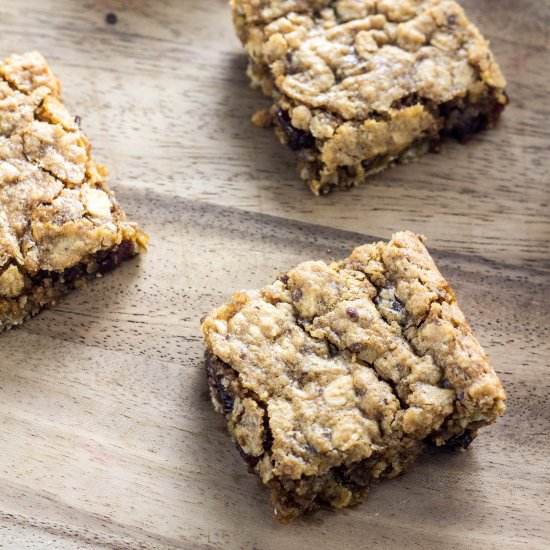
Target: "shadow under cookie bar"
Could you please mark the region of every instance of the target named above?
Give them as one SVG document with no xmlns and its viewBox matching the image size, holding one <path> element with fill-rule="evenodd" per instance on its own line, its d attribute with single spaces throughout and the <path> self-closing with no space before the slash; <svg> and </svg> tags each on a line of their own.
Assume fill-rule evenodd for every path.
<svg viewBox="0 0 550 550">
<path fill-rule="evenodd" d="M 322 505 L 344 507 L 366 499 L 371 481 L 397 475 L 418 456 L 427 443 L 452 448 L 466 448 L 480 428 L 493 422 L 504 410 L 505 392 L 458 306 L 454 294 L 432 260 L 419 237 L 409 232 L 396 233 L 390 242 L 359 246 L 347 259 L 327 265 L 323 262 L 304 262 L 259 291 L 238 292 L 229 302 L 207 316 L 201 326 L 207 347 L 206 360 L 207 375 L 215 408 L 226 416 L 228 428 L 248 466 L 271 489 L 274 513 L 283 522 Z"/>
<path fill-rule="evenodd" d="M 411 2 L 407 0 L 372 2 L 368 1 L 327 3 L 297 0 L 288 2 L 273 0 L 259 4 L 250 0 L 232 0 L 233 15 L 237 32 L 250 57 L 248 73 L 254 86 L 262 89 L 275 102 L 269 115 L 256 116 L 253 120 L 262 125 L 274 124 L 280 140 L 297 153 L 299 174 L 316 195 L 360 184 L 369 176 L 399 162 L 408 162 L 429 151 L 440 151 L 444 137 L 451 136 L 464 143 L 477 132 L 494 126 L 508 101 L 504 91 L 505 81 L 487 43 L 455 1 Z"/>
</svg>

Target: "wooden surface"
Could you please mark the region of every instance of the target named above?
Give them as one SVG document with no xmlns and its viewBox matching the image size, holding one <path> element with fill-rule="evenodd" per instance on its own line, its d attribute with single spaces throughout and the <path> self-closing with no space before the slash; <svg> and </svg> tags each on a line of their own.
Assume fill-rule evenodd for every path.
<svg viewBox="0 0 550 550">
<path fill-rule="evenodd" d="M 2 0 L 0 4 L 0 56 L 38 48 L 62 79 L 67 103 L 82 119 L 99 161 L 107 164 L 121 203 L 152 235 L 150 254 L 71 296 L 17 330 L 0 335 L 0 545 L 9 548 L 244 548 L 248 549 L 445 548 L 549 548 L 550 540 L 548 500 L 550 489 L 550 371 L 550 274 L 549 177 L 550 101 L 548 87 L 550 0 L 463 0 L 463 4 L 488 37 L 507 76 L 512 103 L 497 130 L 481 135 L 465 147 L 450 143 L 443 153 L 384 173 L 361 188 L 317 199 L 297 179 L 292 154 L 281 147 L 271 132 L 252 128 L 248 117 L 266 101 L 247 87 L 244 57 L 232 31 L 225 0 L 84 0 Z M 508 394 L 508 413 L 493 428 L 483 431 L 468 452 L 456 456 L 432 451 L 401 478 L 375 486 L 368 504 L 335 513 L 323 511 L 285 527 L 271 518 L 268 494 L 245 470 L 208 398 L 201 360 L 203 350 L 197 320 L 236 289 L 263 285 L 302 259 L 341 257 L 355 246 L 406 228 L 423 233 L 501 376 Z M 117 13 L 118 23 L 110 26 L 105 19 L 108 12 Z"/>
</svg>

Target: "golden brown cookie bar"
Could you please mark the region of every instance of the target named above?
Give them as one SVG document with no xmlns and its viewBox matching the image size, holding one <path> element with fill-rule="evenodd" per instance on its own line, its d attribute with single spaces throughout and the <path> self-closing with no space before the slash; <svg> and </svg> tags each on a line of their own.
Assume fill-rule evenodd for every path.
<svg viewBox="0 0 550 550">
<path fill-rule="evenodd" d="M 347 259 L 328 265 L 320 260 L 302 263 L 262 290 L 235 293 L 229 303 L 210 313 L 201 324 L 207 349 L 206 366 L 214 406 L 227 417 L 229 430 L 247 464 L 271 490 L 275 517 L 286 522 L 323 504 L 341 508 L 367 499 L 368 486 L 374 479 L 395 477 L 418 456 L 427 443 L 454 448 L 468 446 L 480 428 L 489 424 L 504 412 L 505 395 L 499 380 L 458 305 L 452 291 L 423 244 L 423 238 L 408 232 L 396 233 L 389 243 L 380 242 L 356 248 Z"/>
<path fill-rule="evenodd" d="M 249 55 L 249 75 L 253 84 L 274 100 L 270 112 L 258 112 L 252 119 L 257 125 L 266 126 L 274 122 L 279 139 L 297 152 L 300 175 L 316 195 L 360 184 L 368 177 L 399 161 L 409 161 L 430 150 L 440 150 L 442 136 L 451 135 L 464 142 L 474 133 L 495 124 L 507 102 L 504 79 L 486 41 L 468 20 L 458 2 L 443 0 L 231 0 L 236 30 Z"/>
<path fill-rule="evenodd" d="M 125 221 L 125 216 L 105 182 L 106 170 L 95 163 L 91 156 L 91 148 L 76 119 L 70 115 L 61 100 L 59 83 L 40 54 L 33 52 L 21 56 L 15 55 L 0 63 L 0 331 L 20 323 L 71 289 L 80 286 L 86 278 L 109 271 L 124 260 L 133 256 L 146 246 L 147 236 L 134 224 Z"/>
</svg>

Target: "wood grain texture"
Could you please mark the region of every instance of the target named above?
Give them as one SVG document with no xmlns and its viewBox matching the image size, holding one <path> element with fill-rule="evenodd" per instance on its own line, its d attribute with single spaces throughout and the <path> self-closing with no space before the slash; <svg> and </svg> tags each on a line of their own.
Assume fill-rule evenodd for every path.
<svg viewBox="0 0 550 550">
<path fill-rule="evenodd" d="M 381 174 L 360 189 L 314 198 L 297 178 L 292 155 L 280 146 L 271 132 L 252 128 L 248 118 L 265 100 L 249 88 L 244 73 L 246 62 L 232 31 L 225 0 L 88 1 L 54 0 L 2 0 L 0 7 L 0 56 L 38 48 L 61 78 L 67 103 L 81 118 L 99 161 L 110 167 L 112 185 L 130 216 L 140 221 L 153 237 L 149 254 L 77 292 L 20 328 L 1 335 L 0 382 L 0 548 L 318 548 L 548 548 L 550 541 L 548 498 L 550 490 L 550 324 L 549 121 L 550 0 L 513 1 L 466 0 L 462 2 L 490 40 L 508 79 L 512 103 L 498 128 L 463 146 L 449 144 L 443 153 Z M 286 527 L 271 518 L 268 493 L 244 468 L 227 435 L 222 418 L 212 411 L 204 378 L 198 318 L 237 289 L 259 287 L 303 259 L 344 257 L 355 246 L 406 228 L 422 232 L 504 382 L 509 397 L 507 414 L 492 428 L 483 431 L 467 453 L 455 455 L 432 451 L 401 478 L 376 485 L 367 504 L 335 513 L 322 511 Z M 117 25 L 106 24 L 105 16 L 113 11 L 118 17 Z"/>
</svg>

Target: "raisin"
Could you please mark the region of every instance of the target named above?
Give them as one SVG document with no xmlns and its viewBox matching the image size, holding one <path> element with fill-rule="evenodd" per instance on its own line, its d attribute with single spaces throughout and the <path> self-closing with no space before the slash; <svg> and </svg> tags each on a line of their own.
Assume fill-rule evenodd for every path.
<svg viewBox="0 0 550 550">
<path fill-rule="evenodd" d="M 61 273 L 53 271 L 41 270 L 31 277 L 31 279 L 34 285 L 37 285 L 48 279 L 53 283 L 57 283 L 60 278 Z"/>
<path fill-rule="evenodd" d="M 106 23 L 110 25 L 116 25 L 118 21 L 118 16 L 114 13 L 111 12 L 107 14 L 105 18 Z"/>
<path fill-rule="evenodd" d="M 302 290 L 298 288 L 293 292 L 292 297 L 293 301 L 296 302 L 300 301 L 301 297 L 302 299 L 303 294 Z"/>
<path fill-rule="evenodd" d="M 340 353 L 338 347 L 331 342 L 328 342 L 328 350 L 330 357 L 333 357 Z"/>
<path fill-rule="evenodd" d="M 402 98 L 397 102 L 396 107 L 397 108 L 401 108 L 410 107 L 422 102 L 422 101 L 418 93 L 412 93 Z"/>
<path fill-rule="evenodd" d="M 229 414 L 233 409 L 234 403 L 234 399 L 232 395 L 226 389 L 223 385 L 221 381 L 221 377 L 214 377 L 208 380 L 210 384 L 214 389 L 217 399 L 223 406 L 224 413 Z"/>
<path fill-rule="evenodd" d="M 97 255 L 98 271 L 103 274 L 113 270 L 116 267 L 123 261 L 131 257 L 134 253 L 133 243 L 128 240 L 123 240 L 115 250 L 107 250 Z"/>
<path fill-rule="evenodd" d="M 445 442 L 445 447 L 451 450 L 457 450 L 461 448 L 463 449 L 467 449 L 473 440 L 475 436 L 467 429 L 463 434 L 454 436 L 449 439 Z"/>
<path fill-rule="evenodd" d="M 287 284 L 289 279 L 288 275 L 284 274 L 279 277 L 279 279 L 282 283 L 286 285 Z"/>
<path fill-rule="evenodd" d="M 223 407 L 224 413 L 228 414 L 233 410 L 234 400 L 233 396 L 222 383 L 222 376 L 215 373 L 214 369 L 213 358 L 208 352 L 205 358 L 205 360 L 207 379 L 209 385 L 215 393 L 215 396 L 218 401 Z"/>
<path fill-rule="evenodd" d="M 277 120 L 281 128 L 285 133 L 288 139 L 288 145 L 291 150 L 296 151 L 305 148 L 312 148 L 315 144 L 315 138 L 311 133 L 295 128 L 291 123 L 288 112 L 278 108 L 276 115 Z"/>
<path fill-rule="evenodd" d="M 349 350 L 353 353 L 356 354 L 360 352 L 362 348 L 362 345 L 359 343 L 354 343 L 349 346 Z"/>
<path fill-rule="evenodd" d="M 66 283 L 72 284 L 76 279 L 80 278 L 85 274 L 85 270 L 84 265 L 81 263 L 67 269 L 63 273 L 63 277 Z"/>
<path fill-rule="evenodd" d="M 397 300 L 394 300 L 391 305 L 391 309 L 396 312 L 399 313 L 401 313 L 403 309 L 403 307 L 401 303 Z"/>
<path fill-rule="evenodd" d="M 472 137 L 484 127 L 486 121 L 485 117 L 481 115 L 478 115 L 473 117 L 461 119 L 451 130 L 451 135 L 463 144 L 468 142 Z"/>
<path fill-rule="evenodd" d="M 347 315 L 353 320 L 355 321 L 359 320 L 359 314 L 355 308 L 349 307 L 346 310 Z"/>
</svg>

